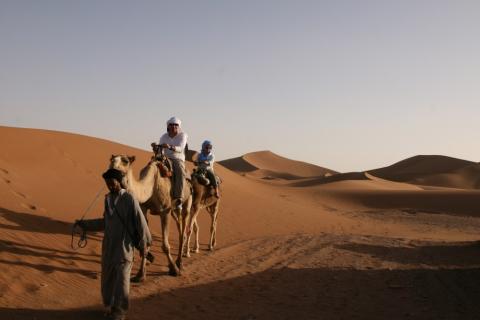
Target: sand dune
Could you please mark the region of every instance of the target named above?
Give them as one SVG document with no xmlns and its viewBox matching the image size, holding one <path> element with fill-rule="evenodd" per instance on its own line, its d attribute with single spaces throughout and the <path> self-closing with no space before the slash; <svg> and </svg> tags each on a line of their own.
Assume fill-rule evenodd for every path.
<svg viewBox="0 0 480 320">
<path fill-rule="evenodd" d="M 220 161 L 219 163 L 223 166 L 231 170 L 236 172 L 252 174 L 257 177 L 268 178 L 275 178 L 291 180 L 306 177 L 316 177 L 328 175 L 336 173 L 335 171 L 299 161 L 291 160 L 280 156 L 269 151 L 261 151 L 249 153 L 241 157 Z"/>
<path fill-rule="evenodd" d="M 403 160 L 390 166 L 369 171 L 371 173 L 376 176 L 395 181 L 405 182 L 422 185 L 448 187 L 464 189 L 477 189 L 480 185 L 480 165 L 474 162 L 443 156 L 429 155 L 431 156 L 417 156 Z"/>
<path fill-rule="evenodd" d="M 400 161 L 390 166 L 378 169 L 373 169 L 366 172 L 358 172 L 338 173 L 330 176 L 313 178 L 293 181 L 290 186 L 305 187 L 344 181 L 369 181 L 381 179 L 385 181 L 397 182 L 421 186 L 427 189 L 436 189 L 431 187 L 451 188 L 462 189 L 478 189 L 480 186 L 480 165 L 474 162 L 443 156 L 417 156 Z"/>
<path fill-rule="evenodd" d="M 420 187 L 410 184 L 392 181 L 373 176 L 372 174 L 365 172 L 352 172 L 348 173 L 341 173 L 330 176 L 310 179 L 300 179 L 289 184 L 289 186 L 296 187 L 309 187 L 322 186 L 326 189 L 338 189 L 349 190 L 353 189 L 358 190 L 421 190 Z"/>
<path fill-rule="evenodd" d="M 167 263 L 160 250 L 159 217 L 149 217 L 154 240 L 153 252 L 157 258 L 149 267 L 147 283 L 132 286 L 131 319 L 150 319 L 156 316 L 172 319 L 222 318 L 255 319 L 285 318 L 340 319 L 376 319 L 475 318 L 480 310 L 476 302 L 480 297 L 476 279 L 480 274 L 477 256 L 480 225 L 478 206 L 480 191 L 459 188 L 475 189 L 477 169 L 476 163 L 444 157 L 434 158 L 434 169 L 429 159 L 420 158 L 366 173 L 338 174 L 334 171 L 262 151 L 218 163 L 215 171 L 224 179 L 217 237 L 219 246 L 217 252 L 207 253 L 209 218 L 204 212 L 199 217 L 202 252 L 186 260 L 184 276 L 177 278 L 167 276 Z M 150 152 L 96 138 L 54 131 L 0 127 L 0 310 L 1 319 L 101 319 L 99 284 L 101 234 L 89 234 L 87 248 L 76 250 L 71 249 L 71 223 L 83 214 L 96 195 L 106 193 L 100 175 L 106 168 L 111 154 L 135 155 L 134 171 L 138 173 L 151 156 Z M 428 184 L 456 187 L 426 190 L 417 179 L 427 179 Z M 93 205 L 88 218 L 101 216 L 101 201 Z"/>
</svg>

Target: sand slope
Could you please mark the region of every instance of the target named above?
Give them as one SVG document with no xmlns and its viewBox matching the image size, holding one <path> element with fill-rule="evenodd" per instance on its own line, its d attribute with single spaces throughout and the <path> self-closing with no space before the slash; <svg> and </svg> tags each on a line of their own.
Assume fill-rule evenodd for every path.
<svg viewBox="0 0 480 320">
<path fill-rule="evenodd" d="M 409 183 L 417 178 L 437 174 L 458 174 L 473 184 L 476 167 L 470 163 L 449 166 L 433 172 L 428 165 L 396 181 L 374 171 L 323 177 L 335 171 L 284 158 L 269 152 L 256 152 L 217 164 L 216 172 L 224 179 L 218 229 L 218 250 L 212 253 L 205 251 L 208 237 L 209 218 L 205 212 L 200 215 L 202 252 L 187 260 L 184 275 L 178 278 L 167 277 L 166 260 L 160 252 L 159 217 L 150 217 L 156 260 L 149 268 L 147 283 L 132 286 L 131 319 L 150 319 L 157 316 L 172 319 L 268 319 L 300 318 L 305 319 L 446 319 L 475 318 L 479 313 L 480 290 L 475 280 L 480 275 L 476 241 L 480 239 L 479 199 L 480 191 L 459 189 L 463 182 L 458 182 L 455 189 L 428 189 Z M 99 284 L 101 234 L 89 234 L 88 247 L 78 250 L 70 248 L 72 220 L 80 217 L 97 194 L 103 195 L 105 191 L 100 175 L 106 168 L 111 154 L 129 154 L 138 157 L 133 169 L 137 172 L 148 162 L 150 152 L 96 138 L 53 131 L 0 127 L 0 251 L 0 318 L 8 319 L 101 319 Z M 94 205 L 87 218 L 101 216 L 101 201 Z"/>
<path fill-rule="evenodd" d="M 254 176 L 270 180 L 277 178 L 283 179 L 292 180 L 304 177 L 316 177 L 328 175 L 336 173 L 336 171 L 299 161 L 287 159 L 269 151 L 260 151 L 249 153 L 241 157 L 220 161 L 219 163 L 223 166 L 233 171 L 246 174 L 247 173 Z"/>
<path fill-rule="evenodd" d="M 422 155 L 409 158 L 387 167 L 369 171 L 371 174 L 390 180 L 405 182 L 422 185 L 447 187 L 465 189 L 477 189 L 480 185 L 480 165 L 474 162 L 444 156 L 430 155 Z"/>
</svg>

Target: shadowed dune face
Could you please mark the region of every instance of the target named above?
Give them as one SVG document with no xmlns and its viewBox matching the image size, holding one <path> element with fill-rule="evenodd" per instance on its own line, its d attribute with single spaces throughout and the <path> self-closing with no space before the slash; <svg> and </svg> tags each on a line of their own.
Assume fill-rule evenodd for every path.
<svg viewBox="0 0 480 320">
<path fill-rule="evenodd" d="M 412 187 L 416 185 L 420 186 L 424 189 L 439 189 L 443 188 L 466 189 L 476 189 L 480 188 L 480 164 L 469 161 L 443 156 L 415 156 L 387 167 L 371 170 L 367 172 L 358 172 L 340 173 L 329 176 L 318 177 L 294 181 L 289 185 L 295 187 L 309 187 L 334 183 L 351 181 L 349 184 L 358 186 L 362 185 L 359 181 L 365 181 L 363 184 L 367 189 L 372 185 L 372 181 L 382 181 L 384 186 L 389 183 L 393 188 L 389 189 L 409 189 L 407 185 L 411 185 L 410 189 L 420 189 Z M 404 183 L 395 185 L 394 182 Z"/>
<path fill-rule="evenodd" d="M 409 175 L 421 174 L 424 175 L 449 172 L 474 164 L 473 162 L 445 156 L 433 155 L 418 155 L 398 162 L 390 166 L 380 169 L 372 170 L 373 173 L 377 172 L 377 175 L 389 173 L 401 177 L 403 174 L 407 179 Z"/>
<path fill-rule="evenodd" d="M 272 179 L 280 179 L 293 180 L 308 177 L 316 177 L 334 174 L 336 173 L 335 171 L 299 161 L 291 160 L 277 155 L 269 151 L 261 151 L 257 152 L 249 153 L 241 157 L 220 161 L 219 163 L 223 166 L 233 171 L 240 173 L 247 173 L 259 178 Z"/>
<path fill-rule="evenodd" d="M 431 156 L 417 156 L 403 160 L 390 166 L 369 171 L 373 175 L 386 179 L 396 181 L 422 185 L 447 187 L 465 189 L 475 189 L 479 187 L 480 175 L 480 168 L 479 164 L 469 161 L 443 156 L 429 155 Z"/>
<path fill-rule="evenodd" d="M 218 250 L 207 254 L 210 221 L 208 214 L 200 212 L 199 219 L 201 252 L 185 261 L 186 269 L 182 278 L 167 277 L 167 262 L 161 253 L 160 223 L 158 217 L 148 216 L 154 242 L 152 249 L 157 259 L 150 265 L 147 282 L 132 288 L 130 319 L 172 318 L 193 319 L 226 319 L 268 319 L 272 318 L 323 319 L 474 319 L 480 312 L 477 302 L 479 295 L 478 279 L 480 265 L 477 242 L 480 238 L 480 190 L 467 190 L 478 181 L 479 168 L 476 163 L 445 157 L 417 158 L 375 171 L 343 173 L 284 158 L 269 152 L 261 151 L 217 163 L 214 170 L 222 177 L 222 206 L 217 230 Z M 101 175 L 107 168 L 112 154 L 125 154 L 137 157 L 133 169 L 136 176 L 149 160 L 151 152 L 95 138 L 53 131 L 0 127 L 0 231 L 0 319 L 100 319 L 102 315 L 100 303 L 100 259 L 102 234 L 89 234 L 87 247 L 75 250 L 71 248 L 71 223 L 82 216 L 91 204 L 87 218 L 101 217 L 105 190 Z M 176 229 L 171 227 L 172 251 L 178 248 Z M 450 186 L 446 188 L 418 186 L 420 178 L 432 185 Z"/>
<path fill-rule="evenodd" d="M 221 161 L 219 163 L 223 166 L 233 171 L 243 173 L 250 172 L 260 169 L 251 164 L 242 157 L 237 157 L 239 158 L 235 158 Z"/>
<path fill-rule="evenodd" d="M 363 172 L 352 172 L 348 173 L 340 173 L 329 176 L 323 177 L 318 177 L 310 179 L 306 179 L 299 181 L 294 182 L 290 184 L 293 187 L 306 187 L 325 184 L 336 182 L 344 181 L 351 180 L 349 181 L 362 180 L 369 180 Z"/>
</svg>

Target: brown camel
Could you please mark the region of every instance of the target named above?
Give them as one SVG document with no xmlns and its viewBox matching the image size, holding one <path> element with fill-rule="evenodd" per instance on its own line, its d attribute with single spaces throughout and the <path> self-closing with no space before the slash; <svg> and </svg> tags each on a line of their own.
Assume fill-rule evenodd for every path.
<svg viewBox="0 0 480 320">
<path fill-rule="evenodd" d="M 216 232 L 218 213 L 219 211 L 220 199 L 212 195 L 211 188 L 210 186 L 205 186 L 200 183 L 195 175 L 193 173 L 192 178 L 193 198 L 192 207 L 190 213 L 190 219 L 187 235 L 185 255 L 190 258 L 190 239 L 192 232 L 195 232 L 195 242 L 192 252 L 199 253 L 199 227 L 197 221 L 197 217 L 201 209 L 205 208 L 211 217 L 210 237 L 209 244 L 209 250 L 213 251 L 216 245 Z"/>
<path fill-rule="evenodd" d="M 173 209 L 175 207 L 171 195 L 172 183 L 170 177 L 163 177 L 162 173 L 167 170 L 164 163 L 153 158 L 141 171 L 139 181 L 133 177 L 132 164 L 135 160 L 135 156 L 117 155 L 112 155 L 110 162 L 110 168 L 114 168 L 122 171 L 125 175 L 123 183 L 127 190 L 132 193 L 139 202 L 146 217 L 148 211 L 153 215 L 159 215 L 161 220 L 163 243 L 162 248 L 167 257 L 169 266 L 169 275 L 179 276 L 182 269 L 182 250 L 184 246 L 186 238 L 186 227 L 190 212 L 192 201 L 192 195 L 189 187 L 184 188 L 184 194 L 181 212 Z M 169 238 L 169 226 L 171 213 L 177 224 L 179 236 L 179 249 L 177 259 L 174 264 L 170 251 Z M 140 282 L 146 280 L 146 257 L 142 255 L 142 260 L 140 269 L 133 280 Z"/>
</svg>

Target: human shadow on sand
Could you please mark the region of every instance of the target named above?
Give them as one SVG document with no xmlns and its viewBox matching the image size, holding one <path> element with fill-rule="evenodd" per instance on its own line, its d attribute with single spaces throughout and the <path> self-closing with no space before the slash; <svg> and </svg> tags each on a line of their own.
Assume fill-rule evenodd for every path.
<svg viewBox="0 0 480 320">
<path fill-rule="evenodd" d="M 98 263 L 100 259 L 99 255 L 94 253 L 87 254 L 79 252 L 73 250 L 69 251 L 55 248 L 57 247 L 53 242 L 50 247 L 42 244 L 32 244 L 26 241 L 3 240 L 0 239 L 0 253 L 4 253 L 0 256 L 0 265 L 11 266 L 23 266 L 35 269 L 47 273 L 51 273 L 55 271 L 73 273 L 77 273 L 90 278 L 96 278 L 96 273 L 78 268 L 75 263 L 79 262 Z M 0 223 L 0 230 L 18 231 L 34 233 L 45 233 L 51 235 L 66 235 L 71 236 L 71 232 L 72 224 L 33 214 L 22 212 L 17 212 L 0 207 L 0 215 L 3 219 L 8 221 L 8 223 Z M 89 240 L 98 241 L 101 239 L 99 234 L 88 234 Z M 49 263 L 39 263 L 36 261 L 49 261 Z M 24 256 L 29 259 L 23 259 Z M 10 253 L 10 255 L 3 254 Z"/>
<path fill-rule="evenodd" d="M 480 268 L 436 269 L 372 270 L 307 268 L 303 269 L 279 268 L 211 283 L 170 290 L 131 301 L 131 306 L 128 319 L 132 320 L 161 318 L 168 319 L 196 320 L 200 319 L 236 319 L 240 320 L 263 319 L 379 319 L 476 319 L 480 313 L 480 306 L 477 302 L 480 297 L 480 286 L 477 280 L 480 276 Z M 0 309 L 0 319 L 99 319 L 101 307 L 93 307 L 88 309 L 54 310 L 12 309 L 4 307 Z M 99 308 L 97 312 L 91 309 Z"/>
<path fill-rule="evenodd" d="M 72 251 L 60 250 L 43 246 L 34 245 L 21 243 L 14 241 L 0 241 L 0 252 L 10 252 L 17 255 L 21 255 L 33 257 L 39 257 L 52 259 L 69 260 L 75 260 L 89 262 L 98 262 L 100 255 L 96 254 L 87 254 L 76 251 Z M 92 257 L 95 259 L 90 259 L 86 257 Z"/>
<path fill-rule="evenodd" d="M 0 207 L 0 217 L 12 223 L 10 224 L 0 223 L 0 229 L 3 229 L 17 231 L 35 232 L 53 234 L 71 235 L 72 223 L 57 220 L 44 216 L 23 212 L 19 212 Z"/>
<path fill-rule="evenodd" d="M 61 272 L 79 274 L 86 277 L 94 279 L 98 279 L 98 272 L 84 269 L 80 269 L 77 267 L 71 267 L 67 266 L 63 267 L 59 266 L 55 266 L 51 264 L 34 263 L 30 263 L 25 261 L 11 261 L 5 260 L 0 258 L 0 265 L 20 266 L 32 268 L 47 273 L 47 274 L 55 272 Z"/>
</svg>

